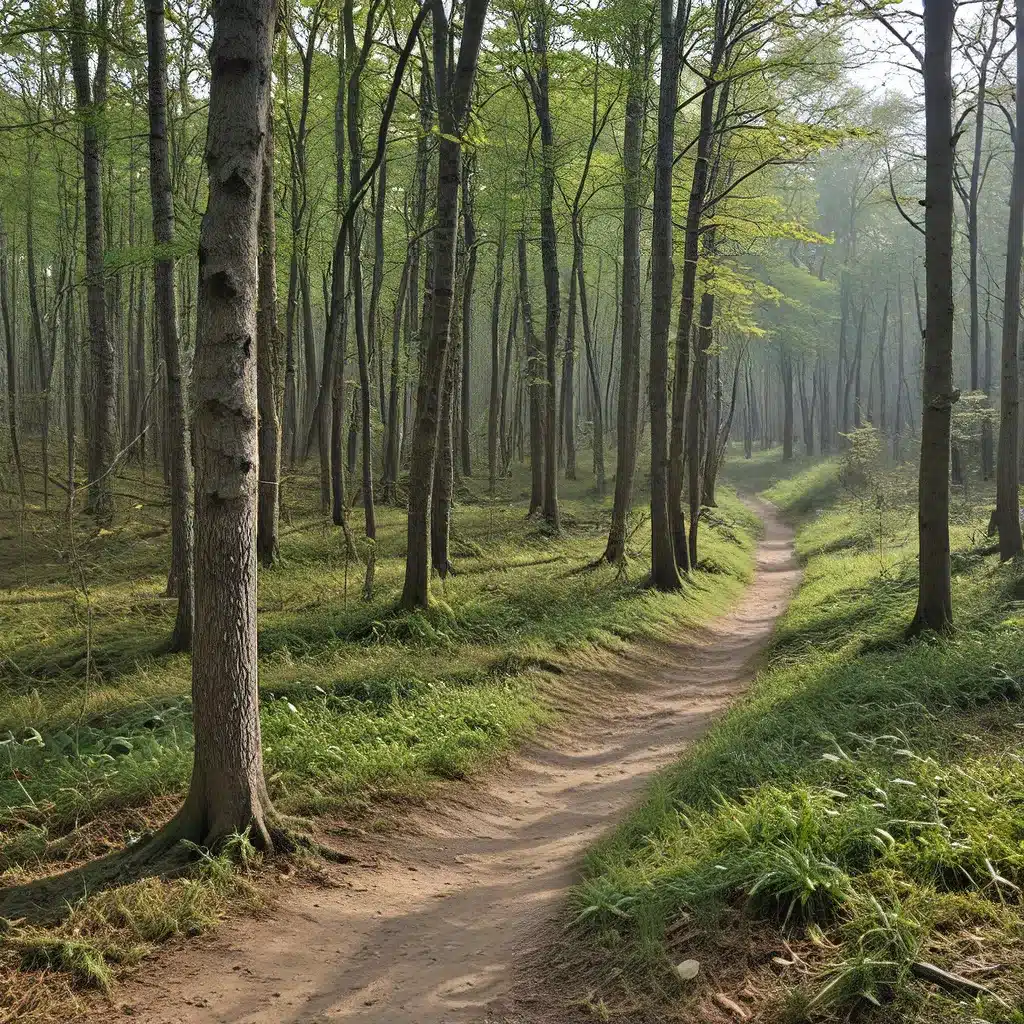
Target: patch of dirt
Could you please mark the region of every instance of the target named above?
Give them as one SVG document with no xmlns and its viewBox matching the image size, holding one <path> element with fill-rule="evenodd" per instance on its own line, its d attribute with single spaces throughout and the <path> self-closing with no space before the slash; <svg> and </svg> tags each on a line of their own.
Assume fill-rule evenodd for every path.
<svg viewBox="0 0 1024 1024">
<path fill-rule="evenodd" d="M 554 1021 L 565 994 L 532 990 L 518 968 L 557 915 L 584 851 L 640 797 L 652 774 L 673 760 L 749 685 L 758 659 L 799 580 L 790 532 L 766 505 L 757 506 L 766 523 L 755 579 L 734 611 L 704 629 L 674 641 L 643 645 L 599 668 L 560 678 L 558 704 L 569 704 L 572 712 L 482 781 L 452 784 L 435 800 L 411 811 L 394 834 L 344 840 L 360 864 L 328 868 L 328 888 L 283 883 L 279 907 L 267 921 L 234 920 L 209 937 L 165 952 L 114 995 L 114 1003 L 89 1018 L 96 1024 L 130 1019 L 155 1024 L 328 1024 L 357 1021 L 379 1024 L 458 1024 L 487 1021 Z"/>
</svg>

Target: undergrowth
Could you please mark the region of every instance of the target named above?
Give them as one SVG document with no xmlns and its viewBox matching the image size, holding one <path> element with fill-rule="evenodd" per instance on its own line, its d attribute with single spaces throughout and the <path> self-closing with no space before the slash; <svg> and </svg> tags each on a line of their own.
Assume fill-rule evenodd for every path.
<svg viewBox="0 0 1024 1024">
<path fill-rule="evenodd" d="M 982 553 L 988 504 L 957 499 L 953 516 L 955 636 L 903 642 L 916 599 L 916 520 L 902 473 L 881 473 L 867 496 L 848 488 L 840 461 L 803 464 L 787 480 L 776 458 L 733 475 L 760 473 L 781 512 L 800 524 L 796 545 L 805 567 L 804 583 L 777 630 L 769 660 L 746 699 L 727 713 L 685 757 L 658 779 L 644 805 L 587 857 L 584 879 L 573 892 L 567 961 L 587 964 L 590 983 L 670 1020 L 736 1020 L 728 1001 L 759 1020 L 788 1022 L 828 1020 L 1020 1022 L 1024 988 L 1024 650 L 1020 642 L 1022 585 L 1019 569 Z M 674 966 L 687 958 L 702 962 L 697 980 L 681 980 Z M 957 977 L 936 984 L 930 966 Z"/>
<path fill-rule="evenodd" d="M 440 780 L 461 778 L 527 734 L 549 715 L 544 674 L 622 649 L 628 642 L 706 620 L 726 609 L 750 577 L 757 521 L 727 488 L 701 536 L 706 565 L 681 595 L 661 595 L 644 588 L 650 543 L 638 509 L 625 573 L 608 566 L 580 572 L 604 548 L 611 500 L 595 498 L 584 482 L 564 484 L 562 533 L 554 537 L 523 515 L 523 474 L 518 470 L 493 499 L 466 491 L 454 515 L 455 576 L 435 585 L 436 601 L 430 611 L 409 614 L 396 611 L 404 567 L 405 513 L 400 509 L 378 507 L 375 589 L 372 601 L 362 600 L 362 564 L 347 560 L 339 533 L 318 514 L 316 481 L 301 476 L 288 481 L 281 565 L 259 575 L 259 636 L 261 719 L 268 787 L 277 807 L 288 814 L 357 816 L 366 828 L 387 817 L 385 803 L 415 797 Z M 129 844 L 171 814 L 187 784 L 192 754 L 189 658 L 162 651 L 173 622 L 173 602 L 162 597 L 168 548 L 163 492 L 131 476 L 123 482 L 117 529 L 98 533 L 81 518 L 70 535 L 65 516 L 37 511 L 2 524 L 11 534 L 0 546 L 0 884 L 10 884 L 63 868 Z M 0 937 L 0 1020 L 39 1021 L 19 1001 L 72 982 L 105 986 L 122 965 L 134 963 L 155 940 L 209 925 L 231 894 L 211 886 L 212 861 L 191 878 L 166 884 L 155 880 L 87 900 L 59 930 L 9 930 Z M 22 965 L 42 970 L 48 985 L 26 980 Z M 360 515 L 352 523 L 359 546 Z"/>
</svg>

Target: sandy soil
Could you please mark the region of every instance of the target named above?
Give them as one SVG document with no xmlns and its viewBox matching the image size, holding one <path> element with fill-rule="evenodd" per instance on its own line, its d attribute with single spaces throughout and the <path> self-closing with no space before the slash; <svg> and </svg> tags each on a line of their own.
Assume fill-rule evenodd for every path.
<svg viewBox="0 0 1024 1024">
<path fill-rule="evenodd" d="M 94 1021 L 133 1020 L 156 1024 L 321 1024 L 356 1021 L 377 1024 L 454 1024 L 503 1019 L 516 1005 L 516 967 L 558 911 L 585 849 L 639 798 L 652 773 L 671 761 L 748 685 L 758 658 L 799 579 L 790 532 L 766 506 L 759 506 L 767 528 L 758 552 L 756 578 L 735 610 L 705 629 L 672 642 L 642 645 L 601 671 L 588 670 L 560 681 L 572 714 L 482 782 L 446 786 L 437 802 L 414 810 L 389 837 L 357 841 L 360 864 L 331 869 L 332 887 L 289 886 L 269 920 L 232 920 L 209 938 L 166 953 L 147 967 Z"/>
</svg>

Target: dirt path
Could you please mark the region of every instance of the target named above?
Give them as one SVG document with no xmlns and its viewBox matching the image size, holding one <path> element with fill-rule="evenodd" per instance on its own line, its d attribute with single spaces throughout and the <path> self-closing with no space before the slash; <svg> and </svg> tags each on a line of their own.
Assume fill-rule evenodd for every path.
<svg viewBox="0 0 1024 1024">
<path fill-rule="evenodd" d="M 756 579 L 735 611 L 698 634 L 676 642 L 642 646 L 604 671 L 566 682 L 568 698 L 601 689 L 601 712 L 573 719 L 512 758 L 506 768 L 482 784 L 446 787 L 443 803 L 416 812 L 401 836 L 391 836 L 370 854 L 373 863 L 337 870 L 335 888 L 290 889 L 270 921 L 231 921 L 208 940 L 168 954 L 116 996 L 116 1009 L 95 1020 L 128 1019 L 155 1024 L 321 1024 L 355 1021 L 377 1024 L 459 1024 L 494 1019 L 506 1010 L 517 955 L 555 911 L 574 878 L 580 854 L 638 798 L 651 773 L 667 763 L 749 684 L 753 664 L 798 582 L 790 531 L 762 506 L 767 531 L 758 551 Z"/>
</svg>

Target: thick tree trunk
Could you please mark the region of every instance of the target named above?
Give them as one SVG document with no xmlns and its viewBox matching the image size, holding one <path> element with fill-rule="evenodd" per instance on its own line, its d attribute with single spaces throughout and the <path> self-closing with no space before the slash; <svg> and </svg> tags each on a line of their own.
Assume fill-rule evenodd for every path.
<svg viewBox="0 0 1024 1024">
<path fill-rule="evenodd" d="M 1020 375 L 1018 345 L 1020 310 L 1020 274 L 1024 232 L 1024 143 L 1019 134 L 1024 123 L 1024 60 L 1017 60 L 1016 121 L 1018 129 L 1014 151 L 1008 228 L 1001 361 L 1001 387 L 997 469 L 995 523 L 999 534 L 1000 556 L 1005 561 L 1022 553 L 1019 501 L 1019 437 L 1020 427 L 1019 404 Z M 1017 0 L 1015 29 L 1018 53 L 1024 53 L 1024 0 Z"/>
<path fill-rule="evenodd" d="M 931 0 L 924 8 L 925 48 L 923 70 L 925 95 L 926 139 L 925 224 L 926 242 L 926 309 L 919 488 L 919 579 L 918 606 L 910 631 L 926 629 L 945 631 L 952 626 L 949 514 L 949 484 L 951 412 L 959 394 L 954 386 L 952 353 L 954 316 L 952 271 L 954 146 L 952 115 L 951 50 L 954 16 L 953 0 Z"/>
<path fill-rule="evenodd" d="M 650 348 L 649 398 L 651 413 L 651 582 L 659 591 L 674 590 L 680 586 L 679 571 L 673 540 L 670 504 L 668 375 L 669 371 L 669 334 L 674 275 L 672 200 L 681 34 L 685 8 L 682 2 L 674 15 L 672 0 L 660 0 L 661 68 L 655 172 L 652 238 L 652 294 Z"/>
<path fill-rule="evenodd" d="M 152 225 L 157 257 L 154 267 L 155 309 L 166 369 L 171 473 L 171 564 L 167 591 L 178 596 L 177 616 L 171 643 L 174 650 L 189 650 L 192 644 L 194 552 L 192 475 L 192 454 L 182 372 L 174 282 L 174 265 L 169 250 L 173 243 L 174 217 L 167 129 L 166 70 L 166 47 L 163 0 L 146 0 L 146 19 L 148 55 L 150 182 L 152 202 Z"/>
<path fill-rule="evenodd" d="M 258 410 L 256 381 L 259 238 L 263 151 L 268 124 L 275 5 L 273 0 L 216 0 L 213 7 L 214 26 L 206 160 L 209 171 L 209 196 L 200 238 L 200 280 L 195 368 L 196 412 L 196 610 L 193 655 L 194 766 L 188 798 L 169 832 L 213 848 L 233 834 L 247 831 L 257 847 L 272 847 L 271 809 L 263 774 L 257 678 L 256 609 L 256 525 L 258 482 Z"/>
</svg>

